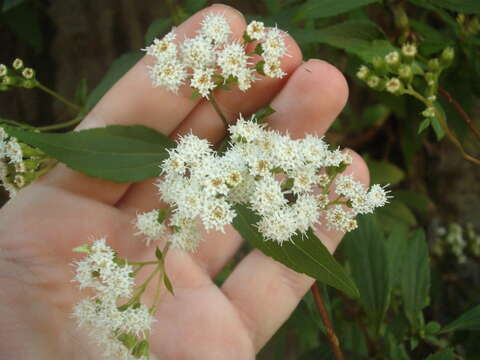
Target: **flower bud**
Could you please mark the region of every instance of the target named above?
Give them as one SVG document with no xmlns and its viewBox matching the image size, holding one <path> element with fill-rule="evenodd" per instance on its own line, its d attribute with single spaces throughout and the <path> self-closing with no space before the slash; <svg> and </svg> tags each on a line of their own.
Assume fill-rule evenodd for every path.
<svg viewBox="0 0 480 360">
<path fill-rule="evenodd" d="M 403 86 L 402 82 L 397 78 L 392 78 L 388 80 L 385 85 L 386 90 L 391 93 L 396 95 L 400 95 L 402 92 L 404 87 Z"/>
<path fill-rule="evenodd" d="M 458 14 L 456 19 L 458 24 L 462 25 L 463 23 L 464 25 L 465 19 L 465 14 L 461 13 L 459 14 Z"/>
<path fill-rule="evenodd" d="M 389 66 L 394 67 L 398 66 L 400 62 L 400 56 L 398 52 L 399 51 L 395 51 L 388 53 L 385 57 L 385 61 Z"/>
<path fill-rule="evenodd" d="M 372 63 L 374 68 L 378 74 L 382 75 L 386 75 L 388 71 L 388 69 L 387 65 L 385 61 L 382 57 L 378 56 L 376 56 L 372 59 Z"/>
<path fill-rule="evenodd" d="M 356 74 L 357 78 L 361 79 L 362 80 L 366 80 L 370 72 L 369 68 L 367 66 L 363 65 L 362 64 Z"/>
<path fill-rule="evenodd" d="M 406 64 L 404 64 L 400 66 L 398 70 L 399 77 L 403 80 L 410 82 L 413 78 L 413 72 L 411 66 Z"/>
<path fill-rule="evenodd" d="M 446 47 L 443 51 L 440 58 L 440 62 L 445 66 L 449 66 L 452 62 L 455 56 L 455 52 L 453 48 L 451 47 Z"/>
<path fill-rule="evenodd" d="M 437 98 L 435 95 L 431 95 L 427 97 L 427 99 L 428 101 L 433 103 L 434 102 L 438 99 Z"/>
<path fill-rule="evenodd" d="M 29 68 L 24 68 L 22 72 L 22 76 L 26 79 L 33 79 L 35 76 L 35 71 L 33 69 Z"/>
<path fill-rule="evenodd" d="M 6 76 L 7 74 L 8 69 L 7 68 L 4 64 L 0 64 L 0 77 Z"/>
<path fill-rule="evenodd" d="M 435 111 L 434 107 L 430 106 L 429 105 L 422 113 L 422 115 L 427 118 L 434 118 L 435 116 Z"/>
<path fill-rule="evenodd" d="M 367 81 L 367 85 L 373 89 L 378 90 L 382 90 L 384 85 L 384 81 L 377 76 L 376 75 L 372 75 L 368 77 Z"/>
<path fill-rule="evenodd" d="M 429 87 L 433 87 L 437 85 L 438 81 L 438 76 L 436 73 L 428 72 L 425 74 L 425 78 Z"/>
<path fill-rule="evenodd" d="M 22 59 L 17 58 L 13 61 L 12 66 L 15 70 L 19 70 L 23 68 L 24 64 Z"/>
<path fill-rule="evenodd" d="M 441 67 L 439 59 L 435 58 L 428 60 L 428 69 L 433 72 L 439 72 L 441 69 Z"/>
<path fill-rule="evenodd" d="M 405 43 L 402 47 L 402 53 L 403 57 L 407 60 L 413 60 L 415 57 L 417 53 L 417 47 L 415 44 L 409 43 Z"/>
</svg>

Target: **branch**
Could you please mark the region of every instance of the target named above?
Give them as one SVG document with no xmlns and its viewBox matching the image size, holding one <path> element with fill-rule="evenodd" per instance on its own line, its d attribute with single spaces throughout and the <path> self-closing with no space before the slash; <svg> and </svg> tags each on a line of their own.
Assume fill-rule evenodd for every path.
<svg viewBox="0 0 480 360">
<path fill-rule="evenodd" d="M 476 128 L 475 124 L 474 123 L 469 116 L 458 102 L 453 98 L 451 94 L 444 89 L 442 88 L 438 88 L 439 92 L 454 106 L 456 110 L 471 130 L 480 141 L 480 130 Z"/>
<path fill-rule="evenodd" d="M 312 293 L 314 297 L 317 308 L 324 324 L 326 330 L 326 334 L 328 341 L 329 341 L 336 360 L 344 360 L 343 354 L 340 348 L 339 340 L 335 333 L 329 316 L 327 311 L 317 283 L 316 281 L 311 288 Z"/>
</svg>

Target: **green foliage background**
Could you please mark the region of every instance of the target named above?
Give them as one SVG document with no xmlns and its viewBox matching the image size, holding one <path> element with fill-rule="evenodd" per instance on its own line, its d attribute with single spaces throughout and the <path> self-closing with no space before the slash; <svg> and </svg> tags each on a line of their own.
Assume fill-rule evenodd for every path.
<svg viewBox="0 0 480 360">
<path fill-rule="evenodd" d="M 360 292 L 360 299 L 354 300 L 333 289 L 322 286 L 322 292 L 346 359 L 480 359 L 480 346 L 477 340 L 480 323 L 479 291 L 480 287 L 479 254 L 473 247 L 480 242 L 479 229 L 480 167 L 469 162 L 433 125 L 419 134 L 418 129 L 423 120 L 421 104 L 413 98 L 374 91 L 355 77 L 358 67 L 401 46 L 404 41 L 415 41 L 419 47 L 420 60 L 426 62 L 440 53 L 447 46 L 453 46 L 456 56 L 453 65 L 441 76 L 439 85 L 454 97 L 476 125 L 480 127 L 480 24 L 480 0 L 247 0 L 225 2 L 243 11 L 249 19 L 258 19 L 288 31 L 301 46 L 305 58 L 322 58 L 334 64 L 346 74 L 350 87 L 349 102 L 327 136 L 330 143 L 353 148 L 364 156 L 370 168 L 372 183 L 391 184 L 394 200 L 376 215 L 361 217 L 359 229 L 346 236 L 336 256 L 346 267 Z M 91 22 L 98 6 L 110 13 L 115 30 L 122 34 L 95 40 L 67 30 L 63 18 L 72 19 L 60 1 L 4 0 L 0 8 L 0 37 L 4 51 L 0 55 L 0 63 L 9 63 L 18 55 L 36 69 L 40 79 L 73 99 L 86 110 L 91 109 L 103 95 L 141 56 L 139 49 L 212 1 L 196 0 L 154 2 L 106 2 L 100 6 L 89 0 L 79 5 Z M 325 329 L 308 293 L 287 322 L 259 355 L 258 359 L 333 359 L 325 334 Z M 68 120 L 71 115 L 48 98 L 20 90 L 0 94 L 1 115 L 37 126 Z M 480 145 L 465 120 L 448 99 L 438 95 L 439 104 L 446 115 L 448 126 L 467 152 L 479 157 Z M 100 66 L 87 66 L 75 69 L 68 65 L 73 56 L 83 56 L 72 51 L 72 47 L 101 49 Z M 466 242 L 463 251 L 465 261 L 461 262 L 452 245 L 452 223 L 456 226 L 456 236 Z M 139 140 L 120 131 L 106 135 L 116 137 L 128 145 Z M 154 154 L 155 134 L 150 134 L 152 141 L 140 144 L 147 154 Z M 220 284 L 235 264 L 236 258 L 217 279 Z M 88 172 L 82 159 L 78 158 L 78 168 Z M 146 161 L 145 168 L 154 175 L 153 165 Z M 53 151 L 68 157 L 58 145 Z M 91 51 L 84 58 L 95 59 Z M 63 49 L 68 56 L 58 56 Z"/>
</svg>

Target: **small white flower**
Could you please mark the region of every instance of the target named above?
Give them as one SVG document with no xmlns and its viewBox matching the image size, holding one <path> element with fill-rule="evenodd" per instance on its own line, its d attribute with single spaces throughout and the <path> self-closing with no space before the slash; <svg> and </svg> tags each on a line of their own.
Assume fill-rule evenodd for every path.
<svg viewBox="0 0 480 360">
<path fill-rule="evenodd" d="M 221 73 L 224 78 L 228 78 L 230 76 L 237 77 L 241 73 L 245 72 L 249 64 L 249 57 L 246 55 L 244 47 L 238 42 L 233 42 L 226 45 L 223 49 L 219 51 L 217 60 L 218 64 L 221 69 Z"/>
<path fill-rule="evenodd" d="M 195 37 L 187 39 L 181 44 L 181 49 L 182 61 L 185 65 L 194 69 L 203 69 L 214 66 L 216 59 L 215 50 L 212 45 L 210 41 L 200 36 Z"/>
<path fill-rule="evenodd" d="M 169 238 L 169 241 L 173 248 L 175 248 L 186 251 L 194 251 L 198 246 L 202 238 L 198 227 L 195 219 L 186 218 L 174 212 L 170 219 L 170 225 L 174 227 L 175 229 Z"/>
<path fill-rule="evenodd" d="M 356 74 L 357 77 L 362 80 L 365 80 L 369 74 L 369 70 L 370 71 L 368 67 L 364 65 L 361 65 L 359 69 Z"/>
<path fill-rule="evenodd" d="M 251 21 L 248 25 L 246 29 L 246 32 L 249 37 L 254 40 L 263 40 L 265 36 L 265 27 L 263 22 L 255 21 Z"/>
<path fill-rule="evenodd" d="M 208 13 L 204 18 L 201 24 L 201 28 L 198 32 L 201 36 L 210 41 L 215 45 L 221 45 L 227 43 L 232 33 L 231 29 L 228 22 L 223 15 L 219 14 Z"/>
<path fill-rule="evenodd" d="M 166 35 L 161 39 L 154 39 L 153 44 L 152 44 L 144 49 L 148 55 L 156 57 L 158 61 L 165 62 L 165 61 L 170 62 L 175 60 L 177 55 L 177 47 L 174 41 L 176 37 L 175 33 L 172 31 Z"/>
<path fill-rule="evenodd" d="M 388 195 L 388 191 L 387 191 L 381 186 L 377 184 L 373 184 L 367 194 L 367 198 L 369 203 L 374 207 L 382 207 L 388 203 L 389 196 Z"/>
<path fill-rule="evenodd" d="M 398 93 L 402 90 L 403 86 L 401 81 L 397 78 L 396 79 L 395 77 L 388 80 L 385 85 L 387 91 L 393 94 L 397 94 Z"/>
<path fill-rule="evenodd" d="M 22 59 L 17 58 L 13 60 L 12 67 L 16 70 L 18 70 L 22 68 L 23 68 L 24 64 Z"/>
<path fill-rule="evenodd" d="M 227 201 L 223 199 L 215 199 L 205 202 L 201 216 L 202 222 L 207 230 L 214 229 L 218 231 L 224 232 L 224 227 L 230 224 L 236 215 L 235 211 L 231 207 Z"/>
<path fill-rule="evenodd" d="M 345 211 L 340 205 L 336 205 L 326 210 L 325 215 L 327 222 L 327 228 L 331 230 L 332 229 L 340 231 L 350 231 L 356 228 L 356 222 L 351 213 Z"/>
<path fill-rule="evenodd" d="M 202 97 L 207 98 L 211 92 L 216 86 L 212 78 L 213 73 L 214 75 L 214 70 L 210 68 L 206 69 L 194 69 L 193 77 L 192 78 L 190 84 L 191 87 L 197 90 Z"/>
<path fill-rule="evenodd" d="M 270 240 L 275 241 L 281 244 L 286 241 L 290 241 L 292 237 L 297 231 L 296 215 L 294 210 L 288 206 L 287 206 L 267 216 L 262 217 L 257 226 L 259 231 L 262 233 L 266 240 Z"/>
<path fill-rule="evenodd" d="M 23 162 L 23 152 L 19 143 L 17 139 L 15 138 L 11 138 L 6 142 L 4 152 L 6 157 L 10 159 L 10 161 L 9 162 L 14 164 Z"/>
<path fill-rule="evenodd" d="M 307 194 L 301 194 L 291 208 L 295 211 L 296 218 L 296 222 L 298 230 L 303 233 L 307 232 L 309 228 L 313 226 L 319 222 L 320 213 L 319 212 L 319 204 L 315 196 Z"/>
<path fill-rule="evenodd" d="M 277 59 L 269 59 L 269 61 L 265 62 L 263 69 L 264 72 L 266 76 L 273 78 L 282 78 L 287 74 L 281 70 L 281 62 Z"/>
<path fill-rule="evenodd" d="M 400 56 L 398 52 L 399 51 L 395 51 L 391 52 L 386 55 L 385 56 L 385 62 L 389 65 L 393 66 L 399 64 L 400 60 Z"/>
<path fill-rule="evenodd" d="M 335 184 L 336 185 L 335 192 L 339 195 L 349 198 L 360 196 L 365 196 L 366 194 L 365 190 L 362 184 L 354 180 L 353 175 L 351 174 L 349 175 L 341 175 L 336 179 Z"/>
<path fill-rule="evenodd" d="M 163 235 L 166 229 L 165 225 L 159 221 L 160 210 L 151 210 L 153 211 L 141 213 L 136 215 L 135 225 L 138 230 L 134 235 L 141 235 L 145 237 L 145 241 L 147 246 L 151 243 L 150 242 L 159 238 Z"/>
<path fill-rule="evenodd" d="M 282 192 L 281 188 L 280 183 L 271 176 L 267 176 L 257 181 L 250 200 L 252 209 L 261 215 L 266 216 L 274 213 L 287 204 L 287 201 Z"/>
<path fill-rule="evenodd" d="M 177 93 L 179 88 L 183 85 L 186 78 L 188 74 L 187 74 L 185 66 L 175 60 L 170 61 L 157 63 L 153 66 L 149 67 L 150 78 L 152 79 L 152 82 L 155 87 L 162 87 L 171 92 Z"/>
<path fill-rule="evenodd" d="M 287 51 L 283 33 L 279 29 L 275 28 L 270 28 L 266 33 L 264 40 L 261 44 L 263 52 L 262 55 L 266 63 L 282 57 L 286 55 Z"/>
<path fill-rule="evenodd" d="M 414 58 L 416 56 L 417 52 L 417 48 L 415 44 L 409 43 L 405 43 L 402 47 L 402 54 L 406 57 L 410 58 Z"/>
<path fill-rule="evenodd" d="M 2 77 L 6 75 L 8 71 L 7 67 L 3 64 L 0 64 L 0 77 Z"/>
<path fill-rule="evenodd" d="M 240 113 L 240 117 L 234 125 L 230 125 L 228 129 L 231 135 L 232 140 L 236 142 L 245 142 L 250 143 L 259 139 L 263 136 L 266 124 L 259 124 L 255 122 L 253 117 L 249 120 L 245 120 Z"/>
</svg>

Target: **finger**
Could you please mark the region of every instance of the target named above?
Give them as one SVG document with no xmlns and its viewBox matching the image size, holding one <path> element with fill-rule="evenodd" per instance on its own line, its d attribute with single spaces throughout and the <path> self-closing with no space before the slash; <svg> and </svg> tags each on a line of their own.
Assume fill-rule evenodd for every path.
<svg viewBox="0 0 480 360">
<path fill-rule="evenodd" d="M 223 285 L 222 290 L 235 306 L 249 332 L 256 349 L 259 350 L 288 318 L 315 280 L 306 275 L 297 273 L 255 249 L 244 259 L 238 265 Z M 345 173 L 353 173 L 357 181 L 367 184 L 369 180 L 368 169 L 364 161 L 357 154 L 351 153 L 354 161 Z M 337 231 L 329 231 L 323 226 L 315 230 L 317 235 L 332 253 L 345 233 Z"/>
<path fill-rule="evenodd" d="M 163 133 L 169 135 L 183 120 L 199 101 L 190 100 L 190 91 L 185 87 L 177 95 L 160 88 L 154 88 L 148 75 L 147 65 L 152 65 L 154 60 L 151 56 L 145 56 L 115 84 L 81 123 L 79 129 L 98 127 L 115 124 L 125 125 L 139 124 L 154 128 Z M 64 166 L 58 166 L 39 181 L 44 184 L 58 187 L 71 192 L 110 204 L 116 203 L 128 188 L 129 184 L 118 184 L 111 182 L 92 178 L 69 169 Z M 221 13 L 228 21 L 232 29 L 234 38 L 239 38 L 245 27 L 245 21 L 241 13 L 231 7 L 223 5 L 214 5 L 197 13 L 184 22 L 176 29 L 177 41 L 181 41 L 186 37 L 193 37 L 200 26 L 201 21 L 207 13 Z"/>
</svg>

